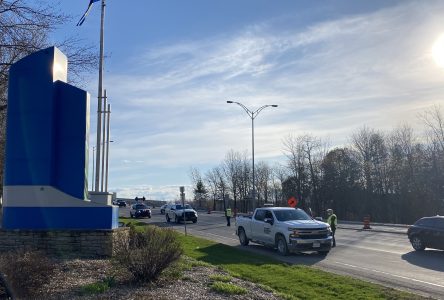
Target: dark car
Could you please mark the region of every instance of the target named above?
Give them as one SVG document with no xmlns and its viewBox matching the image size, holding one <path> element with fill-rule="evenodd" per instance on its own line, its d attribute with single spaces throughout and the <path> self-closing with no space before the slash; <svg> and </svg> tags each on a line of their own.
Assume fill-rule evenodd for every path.
<svg viewBox="0 0 444 300">
<path fill-rule="evenodd" d="M 120 207 L 126 207 L 127 205 L 127 203 L 123 200 L 117 200 L 116 206 L 117 205 Z"/>
<path fill-rule="evenodd" d="M 169 205 L 165 204 L 161 206 L 160 208 L 160 212 L 163 216 L 165 213 L 166 207 Z"/>
<path fill-rule="evenodd" d="M 418 251 L 422 251 L 426 248 L 432 248 L 437 249 L 444 250 L 444 216 L 437 216 L 433 217 L 425 217 L 420 219 L 413 225 L 407 230 L 408 237 L 414 249 Z"/>
<path fill-rule="evenodd" d="M 131 207 L 130 214 L 131 218 L 133 218 L 146 217 L 151 218 L 151 210 L 147 205 L 143 204 L 135 204 Z"/>
</svg>

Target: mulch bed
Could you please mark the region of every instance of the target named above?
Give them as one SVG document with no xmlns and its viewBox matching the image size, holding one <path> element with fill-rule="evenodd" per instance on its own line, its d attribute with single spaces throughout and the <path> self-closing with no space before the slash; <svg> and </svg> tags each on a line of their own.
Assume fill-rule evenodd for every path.
<svg viewBox="0 0 444 300">
<path fill-rule="evenodd" d="M 247 289 L 248 293 L 241 295 L 225 295 L 214 292 L 210 287 L 211 281 L 210 276 L 215 274 L 224 275 L 228 274 L 217 267 L 197 266 L 189 270 L 184 271 L 180 279 L 162 278 L 152 283 L 140 284 L 132 284 L 128 282 L 127 274 L 117 273 L 109 260 L 79 259 L 58 260 L 55 273 L 50 282 L 42 286 L 38 292 L 37 299 L 154 299 L 159 300 L 166 299 L 170 300 L 179 299 L 212 299 L 216 300 L 229 299 L 247 299 L 270 300 L 281 299 L 276 294 L 265 290 L 259 285 L 236 278 L 231 278 L 231 283 Z M 110 277 L 115 275 L 116 281 L 116 285 L 104 293 L 91 295 L 86 295 L 82 293 L 82 289 L 85 285 L 98 282 Z M 0 299 L 8 299 L 6 294 L 0 279 Z"/>
</svg>

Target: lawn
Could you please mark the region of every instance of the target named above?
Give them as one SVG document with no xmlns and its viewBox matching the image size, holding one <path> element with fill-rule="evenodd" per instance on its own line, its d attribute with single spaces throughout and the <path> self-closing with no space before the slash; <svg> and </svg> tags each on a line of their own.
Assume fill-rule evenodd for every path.
<svg viewBox="0 0 444 300">
<path fill-rule="evenodd" d="M 211 241 L 189 235 L 178 234 L 184 250 L 184 254 L 195 259 L 220 267 L 227 271 L 233 276 L 248 280 L 271 288 L 282 297 L 286 299 L 382 299 L 423 299 L 419 296 L 396 290 L 349 277 L 329 273 L 312 267 L 285 264 L 266 256 L 255 254 Z"/>
</svg>

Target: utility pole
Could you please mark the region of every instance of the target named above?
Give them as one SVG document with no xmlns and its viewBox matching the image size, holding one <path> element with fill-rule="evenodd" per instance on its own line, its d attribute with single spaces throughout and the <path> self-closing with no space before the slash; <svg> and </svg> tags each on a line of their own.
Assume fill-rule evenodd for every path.
<svg viewBox="0 0 444 300">
<path fill-rule="evenodd" d="M 97 192 L 99 191 L 100 181 L 100 177 L 101 147 L 101 131 L 102 127 L 101 116 L 102 112 L 103 82 L 103 72 L 104 50 L 104 30 L 105 8 L 105 0 L 101 0 L 101 16 L 100 39 L 100 46 L 99 69 L 98 96 L 97 121 L 97 129 L 96 148 L 97 152 L 96 152 L 95 189 L 94 191 Z"/>
</svg>

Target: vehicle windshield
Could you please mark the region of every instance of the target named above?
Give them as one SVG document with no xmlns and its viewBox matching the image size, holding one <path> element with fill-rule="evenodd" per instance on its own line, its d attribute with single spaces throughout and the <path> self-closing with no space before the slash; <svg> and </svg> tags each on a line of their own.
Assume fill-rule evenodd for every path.
<svg viewBox="0 0 444 300">
<path fill-rule="evenodd" d="M 278 221 L 282 222 L 286 221 L 301 220 L 311 220 L 312 218 L 306 213 L 302 210 L 298 209 L 290 210 L 291 209 L 287 209 L 283 210 L 274 210 L 274 213 Z"/>
<path fill-rule="evenodd" d="M 176 205 L 176 209 L 183 209 L 184 207 L 181 205 Z M 185 209 L 192 209 L 192 207 L 188 204 L 185 205 Z"/>
<path fill-rule="evenodd" d="M 135 209 L 145 209 L 148 207 L 146 205 L 142 204 L 137 204 L 139 205 L 135 205 Z"/>
</svg>

